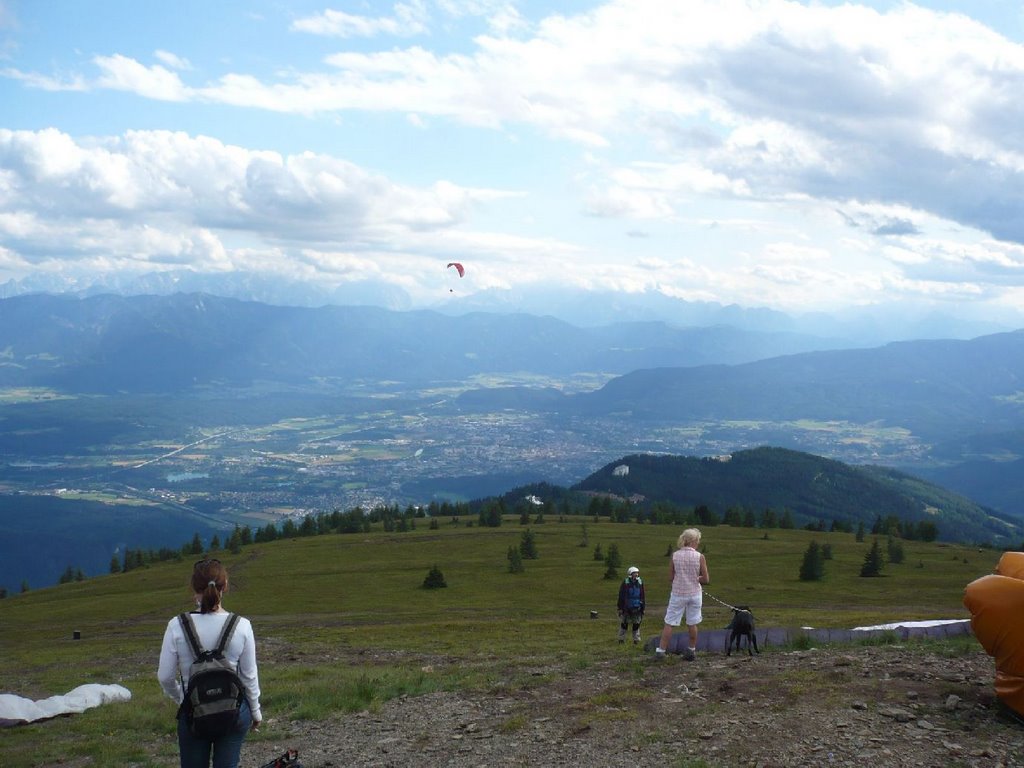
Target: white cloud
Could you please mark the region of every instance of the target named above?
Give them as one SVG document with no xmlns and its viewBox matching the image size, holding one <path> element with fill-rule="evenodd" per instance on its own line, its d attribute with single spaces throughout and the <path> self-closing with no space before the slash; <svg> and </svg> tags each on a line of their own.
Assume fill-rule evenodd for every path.
<svg viewBox="0 0 1024 768">
<path fill-rule="evenodd" d="M 427 14 L 421 1 L 394 4 L 392 16 L 372 17 L 355 15 L 331 9 L 327 9 L 317 14 L 293 21 L 292 28 L 295 31 L 330 37 L 346 38 L 353 37 L 371 37 L 381 34 L 406 37 L 424 34 L 427 30 Z"/>
<path fill-rule="evenodd" d="M 94 63 L 103 72 L 97 82 L 98 87 L 133 92 L 141 96 L 163 101 L 186 101 L 192 97 L 192 91 L 184 85 L 178 75 L 159 65 L 147 67 L 132 59 L 118 54 L 111 56 L 95 56 Z"/>
<path fill-rule="evenodd" d="M 1024 207 L 1024 134 L 1017 128 L 1024 119 L 1019 93 L 1024 85 L 1024 48 L 963 16 L 936 13 L 908 5 L 884 14 L 861 6 L 808 6 L 785 0 L 715 2 L 704 0 L 668 5 L 656 0 L 618 0 L 575 16 L 549 16 L 539 21 L 529 37 L 479 36 L 471 53 L 440 54 L 417 48 L 338 53 L 327 58 L 331 71 L 299 73 L 273 83 L 245 73 L 231 73 L 212 83 L 191 87 L 164 65 L 147 66 L 119 54 L 94 59 L 102 74 L 93 84 L 169 101 L 195 99 L 302 114 L 350 110 L 397 111 L 423 118 L 438 114 L 478 126 L 531 125 L 551 135 L 594 147 L 610 147 L 623 131 L 647 131 L 651 145 L 670 149 L 674 164 L 728 182 L 730 195 L 739 184 L 753 195 L 768 199 L 793 194 L 883 202 L 909 201 L 915 207 L 982 228 L 1002 238 L 1024 241 L 1024 221 L 1011 213 Z M 425 31 L 427 13 L 423 3 L 399 3 L 388 16 L 365 17 L 329 10 L 295 21 L 294 29 L 330 35 L 417 34 Z M 513 5 L 482 3 L 440 5 L 447 14 L 515 14 Z M 41 88 L 81 88 L 81 80 L 7 72 Z M 620 206 L 609 192 L 610 204 L 589 203 L 592 210 L 670 210 L 669 201 Z M 717 147 L 694 147 L 695 130 L 716 138 Z M 983 190 L 998 190 L 1000 203 L 991 206 Z M 163 62 L 176 70 L 180 62 L 162 54 Z"/>
<path fill-rule="evenodd" d="M 1006 295 L 1023 282 L 1024 198 L 1024 47 L 965 17 L 901 4 L 885 14 L 865 6 L 770 0 L 613 0 L 576 14 L 562 13 L 527 20 L 516 4 L 502 0 L 425 0 L 384 6 L 364 3 L 365 16 L 330 8 L 294 20 L 289 38 L 335 47 L 315 65 L 276 61 L 262 51 L 225 70 L 160 49 L 146 63 L 117 50 L 90 58 L 87 72 L 4 70 L 10 89 L 61 91 L 115 90 L 158 101 L 182 125 L 214 125 L 211 106 L 273 111 L 275 125 L 302 120 L 302 135 L 313 135 L 322 116 L 351 125 L 344 112 L 367 112 L 396 133 L 439 142 L 455 122 L 469 154 L 477 149 L 473 127 L 506 132 L 499 139 L 518 149 L 543 138 L 543 171 L 559 153 L 559 175 L 515 205 L 524 192 L 459 183 L 460 178 L 486 179 L 484 167 L 503 159 L 475 157 L 468 173 L 452 152 L 451 174 L 417 168 L 406 183 L 397 167 L 380 174 L 343 158 L 337 142 L 324 151 L 256 150 L 181 131 L 138 131 L 86 140 L 55 129 L 0 133 L 0 245 L 21 259 L 92 258 L 108 236 L 114 262 L 269 268 L 283 261 L 300 272 L 344 279 L 355 269 L 407 283 L 436 257 L 478 252 L 490 267 L 474 277 L 476 287 L 533 279 L 542 271 L 527 263 L 536 252 L 572 261 L 571 279 L 587 284 L 764 302 L 859 301 L 880 292 L 932 296 Z M 564 194 L 564 220 L 552 225 L 542 207 L 555 183 Z M 487 209 L 489 221 L 512 221 L 482 232 L 477 212 Z M 617 246 L 605 236 L 616 225 L 622 234 Z M 459 37 L 469 26 L 483 34 Z"/>
<path fill-rule="evenodd" d="M 154 52 L 154 56 L 165 65 L 171 69 L 184 70 L 189 70 L 193 68 L 189 61 L 170 52 L 162 50 L 158 50 Z"/>
</svg>

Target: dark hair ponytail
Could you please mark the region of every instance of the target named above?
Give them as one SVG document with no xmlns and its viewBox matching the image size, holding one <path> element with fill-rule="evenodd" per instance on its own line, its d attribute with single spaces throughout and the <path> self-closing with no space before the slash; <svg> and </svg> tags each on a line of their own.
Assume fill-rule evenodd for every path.
<svg viewBox="0 0 1024 768">
<path fill-rule="evenodd" d="M 206 559 L 195 564 L 191 580 L 191 585 L 194 593 L 201 596 L 200 607 L 200 613 L 211 613 L 220 605 L 222 595 L 227 585 L 227 571 L 218 559 Z"/>
</svg>

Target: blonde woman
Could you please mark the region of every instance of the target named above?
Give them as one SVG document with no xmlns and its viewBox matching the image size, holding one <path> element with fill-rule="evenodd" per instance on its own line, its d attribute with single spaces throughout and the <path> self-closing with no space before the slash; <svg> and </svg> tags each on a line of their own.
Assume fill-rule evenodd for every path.
<svg viewBox="0 0 1024 768">
<path fill-rule="evenodd" d="M 697 551 L 701 538 L 701 532 L 694 527 L 683 531 L 678 540 L 678 548 L 672 555 L 670 567 L 671 594 L 665 617 L 665 622 L 656 654 L 657 659 L 664 658 L 671 639 L 674 627 L 678 627 L 685 620 L 689 637 L 689 646 L 683 657 L 692 661 L 695 657 L 698 634 L 697 626 L 702 620 L 702 586 L 710 583 L 705 556 Z"/>
</svg>

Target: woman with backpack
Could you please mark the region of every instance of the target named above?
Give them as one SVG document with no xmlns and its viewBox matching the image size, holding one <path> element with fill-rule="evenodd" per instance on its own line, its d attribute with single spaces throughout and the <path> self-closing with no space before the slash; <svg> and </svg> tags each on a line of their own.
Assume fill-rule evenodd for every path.
<svg viewBox="0 0 1024 768">
<path fill-rule="evenodd" d="M 171 618 L 164 634 L 157 677 L 164 692 L 179 705 L 177 728 L 181 768 L 210 768 L 212 755 L 212 768 L 238 768 L 242 744 L 249 730 L 257 728 L 262 720 L 254 634 L 249 620 L 223 610 L 222 599 L 228 587 L 227 569 L 217 559 L 204 559 L 194 564 L 191 581 L 198 610 Z"/>
</svg>

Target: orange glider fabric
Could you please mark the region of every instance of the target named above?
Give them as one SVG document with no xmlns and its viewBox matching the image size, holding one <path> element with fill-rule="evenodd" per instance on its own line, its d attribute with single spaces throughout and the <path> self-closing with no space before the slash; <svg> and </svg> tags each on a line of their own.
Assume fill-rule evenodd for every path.
<svg viewBox="0 0 1024 768">
<path fill-rule="evenodd" d="M 1001 557 L 994 574 L 982 577 L 966 585 L 963 603 L 972 614 L 971 623 L 973 632 L 987 653 L 994 657 L 996 669 L 995 680 L 995 691 L 1000 700 L 1019 714 L 1024 715 L 1024 552 L 1006 552 Z"/>
</svg>

